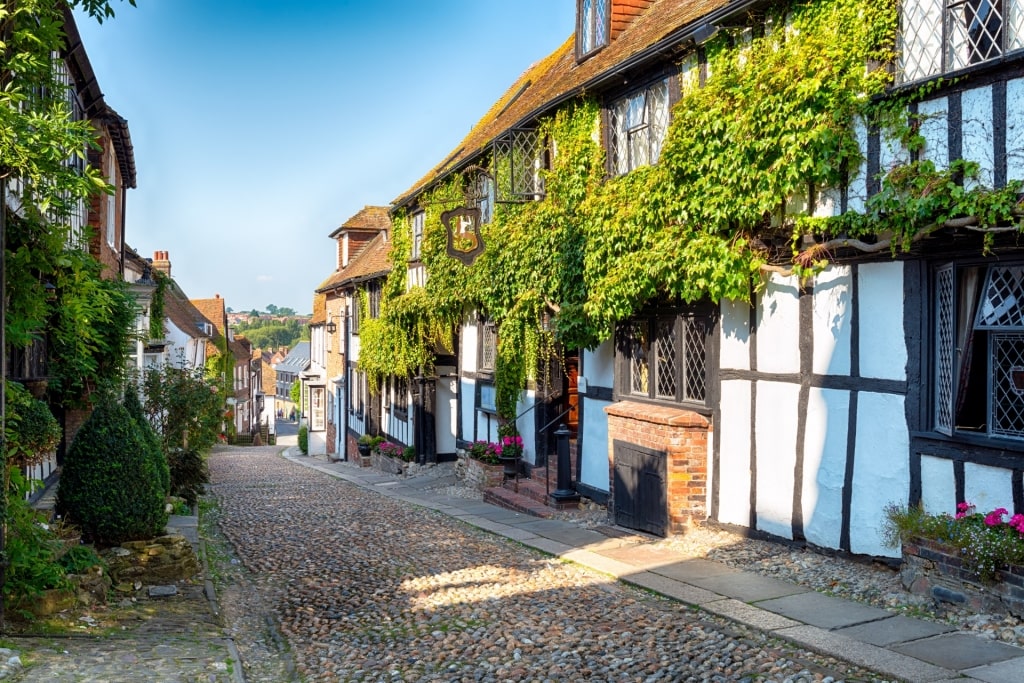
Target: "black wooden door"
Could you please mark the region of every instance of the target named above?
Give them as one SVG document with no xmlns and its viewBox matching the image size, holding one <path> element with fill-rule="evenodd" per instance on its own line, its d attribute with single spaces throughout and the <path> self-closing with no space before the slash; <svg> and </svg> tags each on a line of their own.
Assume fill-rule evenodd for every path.
<svg viewBox="0 0 1024 683">
<path fill-rule="evenodd" d="M 614 464 L 613 502 L 615 523 L 624 527 L 644 531 L 661 536 L 666 536 L 668 524 L 667 495 L 667 457 L 665 451 L 657 451 L 633 444 L 616 440 L 614 444 Z"/>
</svg>

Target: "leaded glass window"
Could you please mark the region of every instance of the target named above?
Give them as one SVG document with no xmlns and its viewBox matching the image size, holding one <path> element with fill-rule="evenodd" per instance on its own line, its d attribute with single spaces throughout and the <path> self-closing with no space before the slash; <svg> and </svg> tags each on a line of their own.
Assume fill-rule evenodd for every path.
<svg viewBox="0 0 1024 683">
<path fill-rule="evenodd" d="M 410 256 L 410 260 L 417 261 L 421 259 L 422 245 L 424 232 L 425 218 L 425 214 L 421 211 L 412 215 L 411 219 L 412 239 L 412 243 Z"/>
<path fill-rule="evenodd" d="M 582 58 L 608 44 L 610 28 L 610 0 L 578 0 L 577 13 L 577 59 Z"/>
<path fill-rule="evenodd" d="M 496 369 L 497 347 L 497 327 L 492 323 L 485 323 L 481 328 L 480 353 L 480 371 L 492 372 Z"/>
<path fill-rule="evenodd" d="M 653 314 L 636 318 L 620 325 L 617 346 L 617 362 L 620 380 L 618 392 L 623 398 L 633 397 L 661 402 L 705 404 L 707 399 L 707 355 L 710 321 L 706 308 L 679 313 Z"/>
<path fill-rule="evenodd" d="M 497 182 L 496 202 L 521 202 L 541 199 L 544 194 L 544 183 L 542 171 L 546 169 L 546 153 L 542 138 L 536 129 L 517 129 L 509 130 L 495 140 L 493 157 Z"/>
<path fill-rule="evenodd" d="M 974 433 L 1024 440 L 1024 265 L 999 264 L 987 267 L 946 265 L 935 272 L 935 292 L 934 429 L 945 434 Z"/>
<path fill-rule="evenodd" d="M 614 101 L 610 107 L 611 149 L 612 169 L 615 174 L 621 175 L 642 166 L 653 164 L 658 161 L 669 123 L 669 101 L 668 78 Z"/>
<path fill-rule="evenodd" d="M 900 9 L 900 25 L 898 77 L 901 82 L 908 82 L 963 68 L 998 58 L 1004 54 L 1024 47 L 1024 0 L 903 0 Z"/>
</svg>

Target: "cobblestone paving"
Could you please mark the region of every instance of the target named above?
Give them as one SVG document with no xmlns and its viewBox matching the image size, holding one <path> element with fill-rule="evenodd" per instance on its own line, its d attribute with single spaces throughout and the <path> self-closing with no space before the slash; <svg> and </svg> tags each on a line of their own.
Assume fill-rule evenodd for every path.
<svg viewBox="0 0 1024 683">
<path fill-rule="evenodd" d="M 248 573 L 251 589 L 235 597 L 257 601 L 256 608 L 278 623 L 300 675 L 307 681 L 852 681 L 877 680 L 871 673 L 766 637 L 758 632 L 620 584 L 600 574 L 543 555 L 515 543 L 472 528 L 443 515 L 402 503 L 288 462 L 267 449 L 221 449 L 211 458 L 212 492 L 219 504 L 220 525 Z"/>
<path fill-rule="evenodd" d="M 82 682 L 174 681 L 179 682 L 236 683 L 242 679 L 237 674 L 239 662 L 210 608 L 201 586 L 182 586 L 179 596 L 151 601 L 143 598 L 129 605 L 93 609 L 90 615 L 74 617 L 82 623 L 70 625 L 71 636 L 14 637 L 7 640 L 20 655 L 24 668 L 12 673 L 8 680 L 23 682 L 77 683 Z M 83 634 L 73 633 L 79 626 Z"/>
</svg>

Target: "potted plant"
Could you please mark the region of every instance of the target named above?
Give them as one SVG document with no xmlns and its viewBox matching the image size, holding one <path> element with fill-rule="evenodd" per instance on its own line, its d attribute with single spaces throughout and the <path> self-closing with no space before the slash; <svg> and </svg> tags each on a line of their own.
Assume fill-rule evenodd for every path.
<svg viewBox="0 0 1024 683">
<path fill-rule="evenodd" d="M 368 434 L 364 434 L 357 440 L 357 449 L 361 457 L 369 457 L 374 445 L 374 437 Z"/>
<path fill-rule="evenodd" d="M 498 459 L 504 467 L 504 473 L 506 477 L 517 477 L 519 461 L 522 455 L 523 449 L 523 441 L 521 436 L 517 435 L 509 435 L 501 437 L 500 442 L 497 446 Z"/>
</svg>

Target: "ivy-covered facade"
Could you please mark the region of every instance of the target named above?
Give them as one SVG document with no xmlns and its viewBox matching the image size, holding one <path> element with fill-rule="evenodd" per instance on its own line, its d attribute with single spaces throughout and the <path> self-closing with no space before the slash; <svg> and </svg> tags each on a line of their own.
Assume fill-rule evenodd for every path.
<svg viewBox="0 0 1024 683">
<path fill-rule="evenodd" d="M 573 431 L 574 485 L 584 495 L 606 502 L 619 524 L 667 534 L 704 519 L 863 555 L 891 555 L 879 536 L 886 502 L 921 503 L 930 511 L 953 511 L 960 499 L 1024 512 L 1024 254 L 1017 246 L 1024 135 L 1023 27 L 1015 3 L 947 3 L 942 0 L 684 1 L 580 0 L 576 34 L 521 76 L 450 155 L 392 203 L 391 271 L 382 287 L 378 318 L 363 322 L 358 366 L 372 388 L 397 375 L 435 383 L 455 374 L 456 417 L 430 426 L 462 444 L 514 428 L 524 436 L 526 468 L 544 466 L 553 452 L 551 429 L 564 421 Z"/>
</svg>

